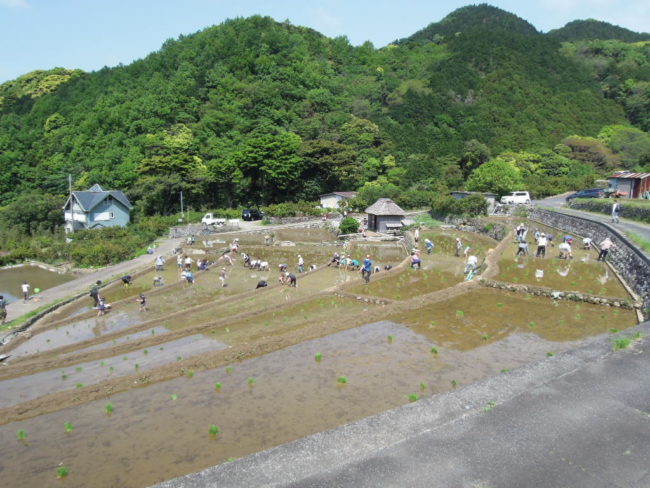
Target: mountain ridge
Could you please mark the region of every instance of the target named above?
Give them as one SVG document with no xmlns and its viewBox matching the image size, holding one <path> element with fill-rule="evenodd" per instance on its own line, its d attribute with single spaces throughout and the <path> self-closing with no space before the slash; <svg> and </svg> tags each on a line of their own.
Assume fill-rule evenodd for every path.
<svg viewBox="0 0 650 488">
<path fill-rule="evenodd" d="M 40 97 L 0 88 L 4 101 L 0 109 L 0 205 L 37 188 L 52 194 L 65 194 L 67 181 L 62 175 L 72 174 L 80 190 L 97 183 L 123 189 L 149 213 L 169 212 L 173 194 L 182 189 L 195 206 L 239 205 L 257 201 L 312 200 L 321 192 L 357 189 L 367 183 L 386 182 L 405 192 L 411 187 L 460 187 L 474 167 L 464 162 L 469 147 L 481 147 L 495 155 L 508 151 L 551 151 L 569 135 L 596 137 L 605 125 L 626 124 L 622 107 L 605 96 L 590 68 L 561 53 L 559 43 L 512 14 L 486 5 L 456 10 L 444 19 L 444 30 L 431 29 L 424 35 L 376 50 L 370 43 L 354 47 L 343 37 L 331 39 L 311 29 L 259 16 L 235 19 L 164 43 L 159 50 L 128 65 L 77 75 Z"/>
</svg>

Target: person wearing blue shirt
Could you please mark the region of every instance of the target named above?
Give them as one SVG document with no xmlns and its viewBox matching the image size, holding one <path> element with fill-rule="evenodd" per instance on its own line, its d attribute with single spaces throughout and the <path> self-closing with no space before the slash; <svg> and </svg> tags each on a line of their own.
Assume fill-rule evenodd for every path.
<svg viewBox="0 0 650 488">
<path fill-rule="evenodd" d="M 366 283 L 369 283 L 372 270 L 372 262 L 370 258 L 370 255 L 367 255 L 363 262 L 362 275 Z"/>
<path fill-rule="evenodd" d="M 432 241 L 427 238 L 425 240 L 426 250 L 427 248 L 427 254 L 432 254 L 434 247 L 435 247 Z"/>
</svg>

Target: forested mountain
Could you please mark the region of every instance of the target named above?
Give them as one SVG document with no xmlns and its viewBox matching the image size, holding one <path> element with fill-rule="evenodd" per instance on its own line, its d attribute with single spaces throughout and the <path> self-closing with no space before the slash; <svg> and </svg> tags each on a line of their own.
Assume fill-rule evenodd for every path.
<svg viewBox="0 0 650 488">
<path fill-rule="evenodd" d="M 398 43 L 408 43 L 441 42 L 447 37 L 469 31 L 506 31 L 521 35 L 535 35 L 539 33 L 533 25 L 513 14 L 486 4 L 475 6 L 468 6 L 457 9 L 438 22 L 431 23 L 426 27 L 407 38 L 395 42 Z"/>
<path fill-rule="evenodd" d="M 605 22 L 591 19 L 585 20 L 576 20 L 568 23 L 562 28 L 552 30 L 548 32 L 548 36 L 562 42 L 569 41 L 592 40 L 608 40 L 613 39 L 625 42 L 636 42 L 650 40 L 650 33 L 637 33 L 628 29 Z"/>
<path fill-rule="evenodd" d="M 619 76 L 618 91 L 632 68 L 638 80 L 647 79 L 646 67 L 612 61 L 603 75 L 582 48 L 540 33 L 526 21 L 492 6 L 464 7 L 406 39 L 377 50 L 370 42 L 355 48 L 344 37 L 330 39 L 310 29 L 259 16 L 233 20 L 165 43 L 160 50 L 131 64 L 89 73 L 65 70 L 33 73 L 0 86 L 0 206 L 36 189 L 54 195 L 66 194 L 68 173 L 73 175 L 75 189 L 85 189 L 95 183 L 126 191 L 145 214 L 173 212 L 181 189 L 193 208 L 310 200 L 327 191 L 362 189 L 362 194 L 400 197 L 405 205 L 423 204 L 436 191 L 463 186 L 466 179 L 484 163 L 496 157 L 515 168 L 519 179 L 512 184 L 525 184 L 539 194 L 591 182 L 598 172 L 622 165 L 620 151 L 606 145 L 630 128 L 625 113 L 647 138 L 648 94 L 637 103 L 602 89 L 611 72 Z M 643 144 L 624 160 L 629 168 L 645 164 Z"/>
<path fill-rule="evenodd" d="M 644 131 L 650 131 L 650 41 L 627 43 L 616 40 L 584 40 L 564 43 L 561 52 L 567 57 L 585 66 L 592 73 L 592 77 L 598 81 L 605 96 L 620 103 L 623 107 L 630 122 Z"/>
</svg>

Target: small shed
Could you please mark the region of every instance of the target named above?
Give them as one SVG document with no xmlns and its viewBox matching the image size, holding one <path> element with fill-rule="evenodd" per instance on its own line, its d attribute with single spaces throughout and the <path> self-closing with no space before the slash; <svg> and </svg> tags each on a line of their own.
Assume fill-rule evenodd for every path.
<svg viewBox="0 0 650 488">
<path fill-rule="evenodd" d="M 335 192 L 331 193 L 320 195 L 320 204 L 322 208 L 337 209 L 339 208 L 339 202 L 345 201 L 356 197 L 357 193 L 355 192 Z"/>
<path fill-rule="evenodd" d="M 390 230 L 396 230 L 401 228 L 405 213 L 402 209 L 389 198 L 380 198 L 372 205 L 365 210 L 368 215 L 368 230 L 379 232 L 386 232 Z"/>
<path fill-rule="evenodd" d="M 619 196 L 627 198 L 650 198 L 650 173 L 634 173 L 627 171 L 621 171 L 611 174 L 613 175 L 609 178 L 610 186 L 610 190 L 614 191 Z"/>
<path fill-rule="evenodd" d="M 104 191 L 100 185 L 96 184 L 86 191 L 73 191 L 64 206 L 65 232 L 72 232 L 76 230 L 121 226 L 126 226 L 129 222 L 132 205 L 122 191 L 116 190 Z"/>
</svg>

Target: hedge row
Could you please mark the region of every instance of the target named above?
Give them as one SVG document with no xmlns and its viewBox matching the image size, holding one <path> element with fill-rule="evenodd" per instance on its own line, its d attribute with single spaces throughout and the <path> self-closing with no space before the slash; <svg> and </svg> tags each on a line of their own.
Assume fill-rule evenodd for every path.
<svg viewBox="0 0 650 488">
<path fill-rule="evenodd" d="M 627 201 L 624 199 L 619 199 L 619 203 L 621 207 L 620 217 L 647 223 L 650 223 L 650 204 L 644 204 L 640 202 L 632 201 Z M 570 208 L 589 211 L 609 215 L 611 215 L 613 200 L 609 199 L 605 200 L 597 199 L 573 199 L 569 205 Z"/>
</svg>

